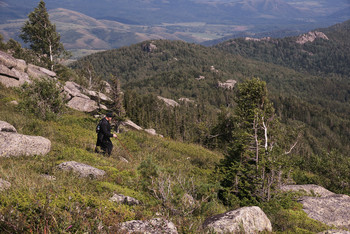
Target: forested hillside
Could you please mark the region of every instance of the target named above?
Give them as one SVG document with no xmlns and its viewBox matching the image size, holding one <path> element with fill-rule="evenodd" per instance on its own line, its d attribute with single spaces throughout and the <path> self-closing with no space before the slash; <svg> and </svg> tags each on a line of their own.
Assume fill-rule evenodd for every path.
<svg viewBox="0 0 350 234">
<path fill-rule="evenodd" d="M 219 44 L 215 47 L 221 50 L 247 57 L 288 67 L 301 71 L 309 72 L 316 75 L 325 74 L 335 74 L 343 76 L 349 76 L 350 72 L 350 41 L 349 37 L 350 33 L 350 20 L 327 28 L 313 30 L 315 31 L 324 33 L 327 38 L 317 38 L 313 41 L 300 41 L 303 36 L 295 37 L 290 37 L 278 39 L 272 38 L 255 39 L 243 38 L 229 40 Z"/>
<path fill-rule="evenodd" d="M 212 140 L 218 140 L 212 136 L 218 135 L 211 131 L 217 125 L 217 114 L 221 107 L 231 107 L 235 105 L 234 101 L 235 91 L 219 88 L 217 83 L 232 79 L 240 82 L 247 78 L 258 77 L 266 82 L 277 113 L 284 123 L 301 129 L 304 137 L 304 151 L 311 153 L 335 148 L 347 153 L 349 148 L 349 121 L 350 107 L 348 102 L 349 96 L 349 83 L 347 79 L 338 75 L 317 76 L 306 72 L 299 72 L 292 69 L 269 63 L 248 59 L 213 48 L 177 41 L 158 40 L 145 42 L 131 46 L 99 53 L 84 58 L 71 66 L 77 69 L 85 69 L 90 63 L 98 75 L 107 79 L 112 75 L 118 78 L 125 93 L 125 107 L 129 117 L 140 125 L 157 129 L 160 133 L 174 138 L 213 145 Z M 156 95 L 172 99 L 187 98 L 194 101 L 174 108 L 167 108 L 158 101 Z"/>
</svg>

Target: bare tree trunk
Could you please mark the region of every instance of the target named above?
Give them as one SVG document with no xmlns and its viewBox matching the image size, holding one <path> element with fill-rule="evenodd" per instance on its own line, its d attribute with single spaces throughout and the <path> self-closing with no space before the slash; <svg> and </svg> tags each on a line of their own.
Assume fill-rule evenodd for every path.
<svg viewBox="0 0 350 234">
<path fill-rule="evenodd" d="M 52 46 L 50 43 L 49 48 L 50 57 L 51 65 L 51 71 L 53 71 L 54 66 L 53 61 L 53 57 Z"/>
</svg>

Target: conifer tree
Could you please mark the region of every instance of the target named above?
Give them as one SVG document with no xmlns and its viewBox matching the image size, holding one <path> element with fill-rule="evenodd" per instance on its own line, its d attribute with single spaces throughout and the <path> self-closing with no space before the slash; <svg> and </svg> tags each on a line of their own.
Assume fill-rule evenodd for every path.
<svg viewBox="0 0 350 234">
<path fill-rule="evenodd" d="M 280 124 L 275 116 L 273 107 L 267 96 L 266 83 L 256 78 L 246 81 L 238 85 L 238 91 L 236 99 L 236 106 L 234 112 L 234 120 L 235 124 L 232 128 L 232 139 L 229 152 L 219 166 L 219 171 L 222 176 L 221 184 L 224 188 L 221 194 L 221 198 L 229 205 L 233 206 L 234 201 L 240 200 L 244 205 L 257 203 L 262 200 L 270 200 L 272 189 L 280 183 L 281 177 L 283 158 L 283 154 L 282 148 L 284 139 L 279 132 Z"/>
<path fill-rule="evenodd" d="M 20 36 L 25 43 L 30 43 L 30 48 L 38 54 L 41 60 L 44 60 L 45 64 L 47 64 L 47 67 L 53 70 L 54 66 L 58 58 L 66 53 L 64 49 L 63 45 L 60 41 L 60 36 L 56 30 L 56 26 L 50 22 L 49 15 L 46 8 L 44 0 L 41 0 L 36 8 L 28 16 L 28 21 L 26 21 L 22 28 L 22 32 Z M 43 57 L 43 55 L 47 57 Z"/>
</svg>

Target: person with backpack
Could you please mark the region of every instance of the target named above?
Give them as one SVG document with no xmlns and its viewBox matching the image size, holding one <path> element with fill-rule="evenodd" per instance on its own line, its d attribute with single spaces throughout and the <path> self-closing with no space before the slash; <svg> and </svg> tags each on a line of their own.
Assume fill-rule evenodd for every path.
<svg viewBox="0 0 350 234">
<path fill-rule="evenodd" d="M 113 145 L 110 139 L 112 137 L 117 138 L 117 135 L 111 133 L 111 127 L 110 123 L 112 119 L 113 115 L 113 113 L 107 113 L 105 118 L 101 119 L 99 123 L 96 128 L 97 135 L 97 139 L 95 151 L 97 153 L 99 153 L 98 147 L 100 147 L 102 151 L 103 154 L 106 155 L 110 156 L 113 148 Z"/>
</svg>

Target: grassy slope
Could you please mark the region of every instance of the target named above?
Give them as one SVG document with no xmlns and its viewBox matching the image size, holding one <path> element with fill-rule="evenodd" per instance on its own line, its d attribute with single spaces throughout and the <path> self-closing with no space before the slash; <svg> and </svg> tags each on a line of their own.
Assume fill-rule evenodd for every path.
<svg viewBox="0 0 350 234">
<path fill-rule="evenodd" d="M 0 212 L 10 208 L 16 211 L 10 215 L 6 216 L 7 222 L 14 226 L 12 231 L 35 230 L 34 227 L 40 227 L 39 232 L 43 231 L 46 226 L 52 230 L 62 232 L 71 225 L 70 231 L 83 231 L 96 230 L 100 220 L 107 226 L 112 226 L 119 222 L 134 219 L 144 219 L 153 217 L 156 212 L 160 212 L 165 216 L 167 216 L 160 202 L 141 189 L 144 180 L 137 169 L 142 161 L 151 161 L 159 170 L 170 175 L 175 175 L 184 180 L 193 180 L 195 186 L 201 186 L 208 183 L 210 174 L 215 164 L 222 156 L 196 145 L 186 144 L 151 136 L 141 132 L 129 131 L 118 136 L 131 153 L 132 159 L 117 141 L 113 141 L 115 147 L 111 158 L 106 158 L 93 152 L 96 135 L 94 130 L 97 120 L 87 115 L 77 112 L 69 111 L 56 121 L 45 122 L 29 115 L 18 112 L 8 101 L 19 98 L 14 92 L 1 87 L 0 92 L 0 119 L 14 125 L 19 133 L 23 134 L 44 136 L 52 141 L 52 151 L 46 156 L 7 158 L 0 158 L 0 178 L 10 181 L 12 185 L 10 190 L 0 193 Z M 106 171 L 108 176 L 99 180 L 82 179 L 73 174 L 60 171 L 56 167 L 59 163 L 72 160 L 90 165 Z M 108 200 L 115 192 L 134 197 L 142 202 L 143 206 L 131 207 L 124 205 L 118 205 Z M 43 178 L 42 173 L 57 177 L 54 182 Z M 130 163 L 120 161 L 118 155 L 129 159 Z M 0 230 L 5 227 L 0 221 Z M 25 218 L 32 221 L 24 222 Z M 183 221 L 177 219 L 178 223 Z"/>
<path fill-rule="evenodd" d="M 201 229 L 201 224 L 206 217 L 223 212 L 230 208 L 222 206 L 216 198 L 218 188 L 212 173 L 216 163 L 223 156 L 196 145 L 187 144 L 150 136 L 141 132 L 130 131 L 118 135 L 131 154 L 131 159 L 119 143 L 114 142 L 115 147 L 112 156 L 109 158 L 93 153 L 95 138 L 94 128 L 97 121 L 88 115 L 74 111 L 68 111 L 55 121 L 42 121 L 26 113 L 20 113 L 17 108 L 9 103 L 12 100 L 21 100 L 14 91 L 0 86 L 0 119 L 14 125 L 19 133 L 23 134 L 44 136 L 52 141 L 52 151 L 47 156 L 0 158 L 0 177 L 12 183 L 11 189 L 0 192 L 0 232 L 36 232 L 40 233 L 51 232 L 64 233 L 79 232 L 101 232 L 101 228 L 113 232 L 117 231 L 119 222 L 135 219 L 146 219 L 155 217 L 157 212 L 175 223 L 180 233 L 198 233 Z M 300 206 L 291 197 L 277 196 L 276 200 L 261 205 L 273 223 L 274 230 L 279 232 L 300 230 L 306 233 L 311 233 L 325 230 L 327 227 L 306 217 Z M 80 178 L 72 173 L 62 172 L 56 168 L 59 163 L 72 160 L 87 164 L 106 171 L 107 175 L 103 179 L 95 180 Z M 157 199 L 143 188 L 146 186 L 160 190 L 162 181 L 169 186 L 169 180 L 172 194 L 164 203 Z M 108 200 L 115 192 L 134 197 L 143 203 L 139 206 L 132 206 L 117 204 Z M 184 206 L 181 197 L 188 192 L 197 200 L 198 205 L 194 212 Z M 151 175 L 155 168 L 158 176 L 154 177 L 158 186 L 151 185 L 144 175 Z M 42 177 L 43 173 L 53 176 L 57 179 L 52 181 Z M 123 163 L 117 156 L 127 157 L 131 163 Z M 137 169 L 143 164 L 144 171 Z"/>
</svg>

